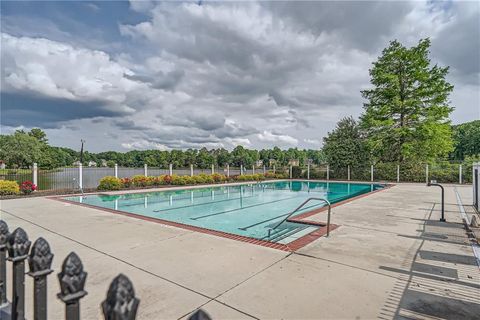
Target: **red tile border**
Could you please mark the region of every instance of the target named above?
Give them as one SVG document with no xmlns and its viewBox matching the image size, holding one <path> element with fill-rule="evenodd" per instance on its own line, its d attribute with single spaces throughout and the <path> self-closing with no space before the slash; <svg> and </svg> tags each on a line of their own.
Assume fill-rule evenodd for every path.
<svg viewBox="0 0 480 320">
<path fill-rule="evenodd" d="M 143 220 L 180 228 L 187 230 L 208 234 L 242 242 L 251 243 L 257 245 L 289 252 L 293 252 L 303 247 L 321 237 L 327 234 L 327 230 L 326 223 L 309 220 L 303 220 L 313 215 L 327 210 L 327 207 L 323 207 L 316 210 L 309 211 L 289 219 L 286 221 L 305 224 L 319 227 L 319 228 L 287 244 L 281 244 L 239 235 L 224 232 L 195 226 L 170 221 L 158 218 L 148 217 L 123 211 L 100 207 L 68 200 L 64 199 L 63 196 L 46 197 L 46 198 L 62 202 L 104 211 Z M 332 208 L 392 187 L 394 185 L 387 185 L 383 188 L 350 198 L 331 205 Z M 334 224 L 330 224 L 330 232 L 341 226 Z M 77 196 L 75 195 L 67 195 L 70 196 Z"/>
</svg>

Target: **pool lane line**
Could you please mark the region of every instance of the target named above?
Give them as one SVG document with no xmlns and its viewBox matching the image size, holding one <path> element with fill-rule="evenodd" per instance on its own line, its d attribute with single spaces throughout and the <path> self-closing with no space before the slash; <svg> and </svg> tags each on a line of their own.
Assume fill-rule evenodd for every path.
<svg viewBox="0 0 480 320">
<path fill-rule="evenodd" d="M 199 216 L 190 218 L 190 219 L 195 220 L 196 220 L 208 217 L 213 216 L 219 215 L 236 211 L 246 209 L 263 205 L 268 204 L 274 203 L 282 201 L 289 200 L 295 198 L 297 198 L 297 196 L 293 197 L 291 197 L 282 199 L 278 199 L 273 201 L 265 202 L 257 204 L 246 206 L 239 208 L 232 209 L 215 213 L 202 216 Z"/>
</svg>

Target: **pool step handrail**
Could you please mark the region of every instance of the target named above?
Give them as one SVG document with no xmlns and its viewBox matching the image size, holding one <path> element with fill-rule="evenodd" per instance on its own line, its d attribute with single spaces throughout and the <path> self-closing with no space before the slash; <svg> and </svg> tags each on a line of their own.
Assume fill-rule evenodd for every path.
<svg viewBox="0 0 480 320">
<path fill-rule="evenodd" d="M 271 231 L 276 229 L 277 228 L 286 221 L 295 213 L 301 209 L 309 202 L 313 200 L 322 201 L 326 203 L 328 207 L 327 222 L 327 232 L 326 236 L 328 237 L 329 236 L 330 224 L 331 208 L 331 204 L 327 199 L 323 198 L 311 197 L 306 200 L 300 205 L 295 209 L 292 211 L 283 219 L 273 227 L 268 230 L 268 237 L 269 239 L 271 235 Z"/>
</svg>

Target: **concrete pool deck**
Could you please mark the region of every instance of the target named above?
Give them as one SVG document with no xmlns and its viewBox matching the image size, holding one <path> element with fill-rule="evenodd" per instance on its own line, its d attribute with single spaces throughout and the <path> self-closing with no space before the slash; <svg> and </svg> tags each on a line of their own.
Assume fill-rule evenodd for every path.
<svg viewBox="0 0 480 320">
<path fill-rule="evenodd" d="M 250 318 L 273 319 L 387 319 L 398 318 L 431 319 L 478 319 L 480 312 L 480 271 L 462 225 L 455 190 L 466 207 L 472 203 L 471 186 L 445 186 L 446 223 L 440 223 L 440 189 L 419 184 L 398 184 L 393 187 L 332 208 L 332 222 L 341 226 L 327 238 L 323 237 L 292 253 L 173 227 L 44 198 L 33 198 L 1 201 L 1 218 L 7 222 L 11 232 L 17 227 L 24 228 L 32 242 L 41 235 L 49 242 L 55 256 L 53 264 L 55 274 L 59 272 L 62 261 L 70 251 L 75 251 L 80 257 L 88 274 L 86 288 L 89 293 L 81 302 L 83 319 L 101 319 L 100 304 L 112 279 L 121 272 L 130 278 L 141 301 L 137 319 L 177 319 L 185 317 L 200 306 L 215 319 L 239 319 Z M 64 305 L 56 298 L 59 288 L 56 276 L 49 276 L 49 319 L 63 319 Z M 32 280 L 26 277 L 26 317 L 32 319 Z M 318 213 L 308 219 L 325 222 L 326 213 Z M 10 298 L 11 290 L 9 282 L 8 293 Z"/>
</svg>

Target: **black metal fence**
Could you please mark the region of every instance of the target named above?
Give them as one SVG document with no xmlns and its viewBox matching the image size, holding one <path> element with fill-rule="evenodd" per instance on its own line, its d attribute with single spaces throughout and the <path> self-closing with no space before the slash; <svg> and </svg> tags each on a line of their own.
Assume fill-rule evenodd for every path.
<svg viewBox="0 0 480 320">
<path fill-rule="evenodd" d="M 47 278 L 53 271 L 51 267 L 54 256 L 48 242 L 42 237 L 38 238 L 32 245 L 25 230 L 17 227 L 11 234 L 6 222 L 0 219 L 0 320 L 24 320 L 26 307 L 25 302 L 25 274 L 33 279 L 33 319 L 38 320 L 48 319 Z M 71 252 L 64 260 L 60 271 L 57 275 L 60 287 L 60 291 L 57 296 L 65 305 L 65 320 L 80 320 L 80 300 L 87 295 L 85 288 L 87 276 L 80 258 L 75 252 Z M 112 280 L 104 300 L 100 305 L 105 320 L 135 320 L 140 300 L 136 297 L 133 285 L 127 276 L 120 274 Z M 12 286 L 11 301 L 7 300 L 7 267 L 10 263 L 12 270 L 11 288 Z M 206 320 L 211 319 L 207 313 L 200 309 L 190 315 L 189 320 Z M 29 272 L 25 273 L 25 264 L 28 260 Z"/>
</svg>

